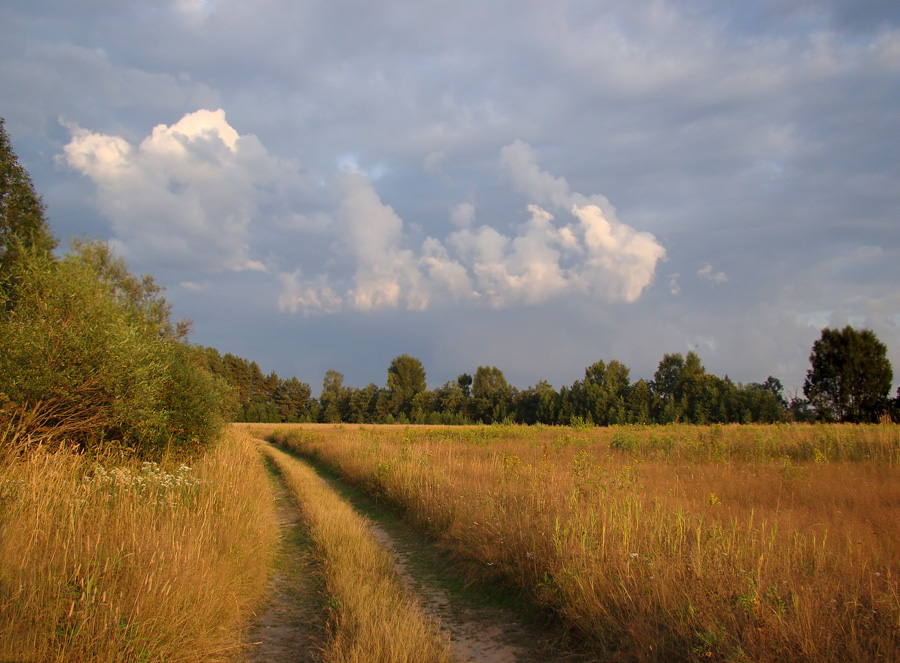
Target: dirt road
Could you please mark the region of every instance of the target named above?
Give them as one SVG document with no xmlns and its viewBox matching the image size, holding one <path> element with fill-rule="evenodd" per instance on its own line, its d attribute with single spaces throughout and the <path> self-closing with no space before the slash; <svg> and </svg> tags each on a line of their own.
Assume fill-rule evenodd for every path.
<svg viewBox="0 0 900 663">
<path fill-rule="evenodd" d="M 394 567 L 406 587 L 416 596 L 426 612 L 450 635 L 452 657 L 458 663 L 570 663 L 589 660 L 560 650 L 554 646 L 554 632 L 535 623 L 534 612 L 519 602 L 514 593 L 500 588 L 466 587 L 456 566 L 433 542 L 413 531 L 392 512 L 339 480 L 320 471 L 323 479 L 369 521 L 373 535 L 394 556 Z M 268 604 L 261 610 L 248 634 L 248 641 L 253 643 L 246 659 L 250 663 L 305 663 L 318 660 L 326 634 L 324 608 L 327 598 L 316 568 L 315 552 L 305 534 L 300 507 L 275 475 L 275 491 L 282 534 L 276 574 L 273 578 Z"/>
</svg>

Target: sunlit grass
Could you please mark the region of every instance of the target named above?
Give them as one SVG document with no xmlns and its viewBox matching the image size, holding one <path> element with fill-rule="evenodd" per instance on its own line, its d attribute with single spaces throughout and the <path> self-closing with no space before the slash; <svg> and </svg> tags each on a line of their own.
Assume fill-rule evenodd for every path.
<svg viewBox="0 0 900 663">
<path fill-rule="evenodd" d="M 256 446 L 245 434 L 232 432 L 194 462 L 153 463 L 92 458 L 61 449 L 51 453 L 38 450 L 8 462 L 0 470 L 0 661 L 223 661 L 237 657 L 243 644 L 242 629 L 251 609 L 262 595 L 271 566 L 276 532 L 270 486 Z"/>
<path fill-rule="evenodd" d="M 275 435 L 285 444 L 332 464 L 349 479 L 400 505 L 414 522 L 430 531 L 452 549 L 480 564 L 483 577 L 517 584 L 579 632 L 600 652 L 632 660 L 876 661 L 896 659 L 900 650 L 900 527 L 900 470 L 896 462 L 900 428 L 892 425 L 871 426 L 715 427 L 656 427 L 609 429 L 543 429 L 486 427 L 465 429 L 318 427 Z"/>
</svg>

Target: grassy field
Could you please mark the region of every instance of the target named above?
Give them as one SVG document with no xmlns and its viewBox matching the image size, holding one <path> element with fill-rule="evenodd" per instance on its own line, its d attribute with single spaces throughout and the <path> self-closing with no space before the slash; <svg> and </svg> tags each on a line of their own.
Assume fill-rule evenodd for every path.
<svg viewBox="0 0 900 663">
<path fill-rule="evenodd" d="M 244 646 L 242 629 L 251 610 L 260 600 L 270 571 L 276 533 L 270 484 L 255 441 L 235 429 L 190 466 L 178 462 L 158 464 L 110 458 L 100 459 L 65 451 L 36 452 L 0 463 L 0 660 L 17 662 L 210 661 L 234 660 Z"/>
<path fill-rule="evenodd" d="M 449 428 L 329 426 L 282 427 L 273 437 L 278 443 L 336 467 L 343 476 L 403 508 L 410 520 L 466 559 L 477 561 L 481 580 L 518 584 L 538 603 L 551 609 L 600 656 L 625 661 L 713 660 L 732 661 L 887 661 L 900 657 L 900 436 L 895 425 L 869 426 L 684 426 L 589 429 L 493 426 Z"/>
</svg>

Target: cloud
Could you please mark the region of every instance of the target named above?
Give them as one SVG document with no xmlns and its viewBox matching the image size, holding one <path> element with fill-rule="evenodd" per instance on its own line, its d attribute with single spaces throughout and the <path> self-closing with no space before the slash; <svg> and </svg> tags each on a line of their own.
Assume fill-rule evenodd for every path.
<svg viewBox="0 0 900 663">
<path fill-rule="evenodd" d="M 527 144 L 517 140 L 501 150 L 501 161 L 516 188 L 536 202 L 567 210 L 578 220 L 578 224 L 565 226 L 559 232 L 564 233 L 567 241 L 562 243 L 571 251 L 576 250 L 585 256 L 581 264 L 571 269 L 568 281 L 584 291 L 609 301 L 636 301 L 653 280 L 657 263 L 665 257 L 665 250 L 652 233 L 638 231 L 617 219 L 615 210 L 603 195 L 587 196 L 572 192 L 566 180 L 541 170 L 533 152 Z"/>
<path fill-rule="evenodd" d="M 337 179 L 341 202 L 333 217 L 339 251 L 352 263 L 353 274 L 348 280 L 323 274 L 302 282 L 296 272 L 281 275 L 284 289 L 280 301 L 281 310 L 307 314 L 336 312 L 345 309 L 364 311 L 401 308 L 424 311 L 437 301 L 443 304 L 465 302 L 496 308 L 537 305 L 559 296 L 586 296 L 603 302 L 635 302 L 653 281 L 656 265 L 666 252 L 651 233 L 641 232 L 617 220 L 610 204 L 601 196 L 588 197 L 571 192 L 566 181 L 540 170 L 532 150 L 519 141 L 501 150 L 501 162 L 518 188 L 539 202 L 560 208 L 571 220 L 564 225 L 557 223 L 553 214 L 536 203 L 528 206 L 530 218 L 508 235 L 488 224 L 475 225 L 476 209 L 472 203 L 459 203 L 449 215 L 456 229 L 443 239 L 428 236 L 420 246 L 414 246 L 403 221 L 393 208 L 382 201 L 369 178 L 357 169 L 343 169 Z"/>
<path fill-rule="evenodd" d="M 88 177 L 96 186 L 96 205 L 112 226 L 115 242 L 130 261 L 161 264 L 207 273 L 227 271 L 266 271 L 266 266 L 250 250 L 251 226 L 258 221 L 269 198 L 286 189 L 304 186 L 295 164 L 272 157 L 254 135 L 241 135 L 227 122 L 224 110 L 190 112 L 171 126 L 160 124 L 137 146 L 118 136 L 91 132 L 74 124 L 66 124 L 72 135 L 58 161 Z"/>
<path fill-rule="evenodd" d="M 680 295 L 681 289 L 678 281 L 680 276 L 677 272 L 670 275 L 669 281 L 669 285 L 670 293 L 674 296 Z"/>
<path fill-rule="evenodd" d="M 715 272 L 711 264 L 707 263 L 705 266 L 697 271 L 697 275 L 704 279 L 711 281 L 712 283 L 719 284 L 723 283 L 727 281 L 727 276 L 723 271 Z"/>
<path fill-rule="evenodd" d="M 302 281 L 300 269 L 290 273 L 281 273 L 279 277 L 282 285 L 282 291 L 278 299 L 279 311 L 293 313 L 302 312 L 306 315 L 311 313 L 326 314 L 339 313 L 343 307 L 343 299 L 328 282 L 324 275 L 310 281 Z"/>
<path fill-rule="evenodd" d="M 396 308 L 403 301 L 408 309 L 421 310 L 428 307 L 429 291 L 423 284 L 416 257 L 411 250 L 402 248 L 403 234 L 403 222 L 391 207 L 383 203 L 366 176 L 356 173 L 343 173 L 339 179 L 339 187 L 343 197 L 337 217 L 346 244 L 356 259 L 356 269 L 353 279 L 354 285 L 347 295 L 353 308 L 366 311 L 381 308 Z"/>
</svg>

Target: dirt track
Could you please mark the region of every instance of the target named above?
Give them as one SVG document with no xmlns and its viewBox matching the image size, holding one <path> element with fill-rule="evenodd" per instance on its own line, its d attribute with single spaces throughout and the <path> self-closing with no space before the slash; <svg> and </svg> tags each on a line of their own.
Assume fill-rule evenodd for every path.
<svg viewBox="0 0 900 663">
<path fill-rule="evenodd" d="M 412 531 L 390 513 L 378 508 L 371 500 L 331 478 L 329 482 L 369 520 L 375 539 L 393 553 L 395 569 L 405 585 L 419 600 L 424 609 L 450 635 L 452 658 L 459 663 L 549 663 L 582 660 L 555 650 L 551 643 L 551 636 L 524 618 L 525 611 L 499 602 L 484 590 L 468 590 L 448 569 L 447 558 L 428 540 Z M 252 643 L 246 658 L 247 663 L 305 663 L 319 660 L 325 636 L 323 588 L 317 574 L 314 552 L 306 538 L 300 507 L 276 476 L 275 496 L 282 535 L 276 574 L 273 578 L 269 601 L 259 613 L 248 633 L 248 642 Z"/>
</svg>

